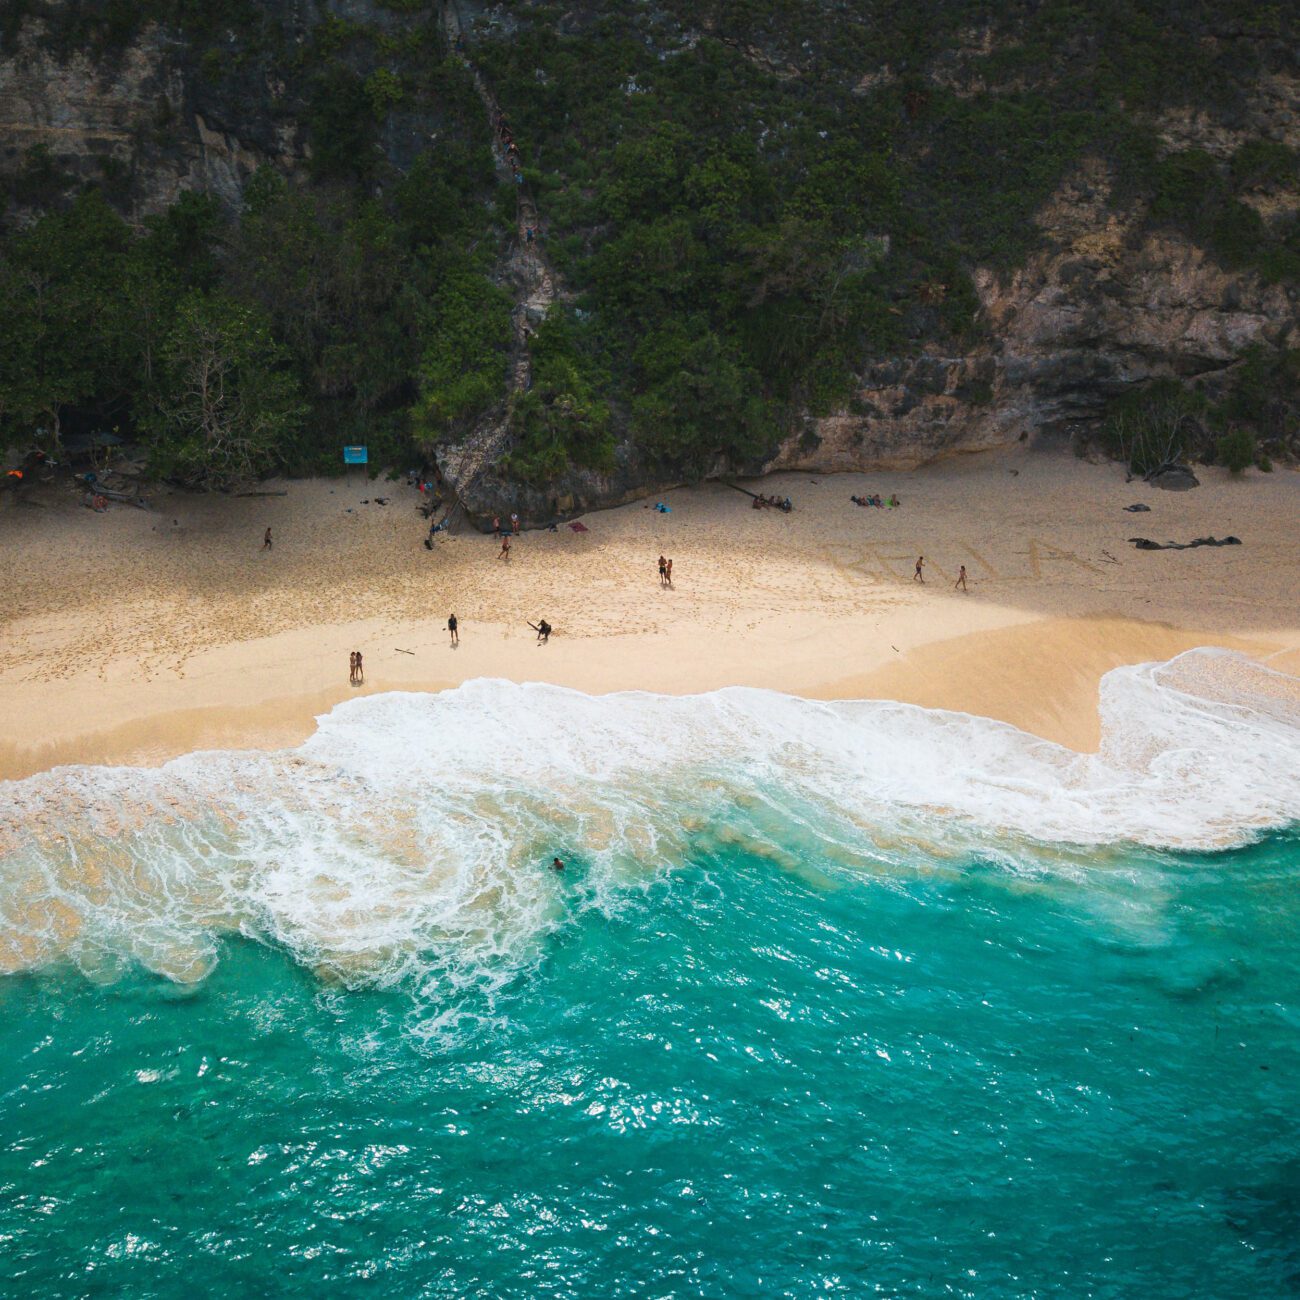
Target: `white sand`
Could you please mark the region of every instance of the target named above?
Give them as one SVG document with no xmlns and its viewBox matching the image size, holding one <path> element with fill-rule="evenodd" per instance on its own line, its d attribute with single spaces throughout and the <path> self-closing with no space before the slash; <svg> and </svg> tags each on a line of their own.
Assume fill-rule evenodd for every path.
<svg viewBox="0 0 1300 1300">
<path fill-rule="evenodd" d="M 1169 494 L 1062 453 L 1020 451 L 965 457 L 914 473 L 774 477 L 760 487 L 795 500 L 794 514 L 752 510 L 748 498 L 718 483 L 671 493 L 666 517 L 638 504 L 586 517 L 590 532 L 524 533 L 504 562 L 493 539 L 465 531 L 426 551 L 417 493 L 401 484 L 311 480 L 286 483 L 287 497 L 248 499 L 160 493 L 150 513 L 122 506 L 97 516 L 55 489 L 0 508 L 0 570 L 6 597 L 0 655 L 0 776 L 14 777 L 67 761 L 151 762 L 197 747 L 291 744 L 311 731 L 313 717 L 360 690 L 439 689 L 476 676 L 550 681 L 595 692 L 632 688 L 681 694 L 741 683 L 809 695 L 893 698 L 990 715 L 1082 749 L 1096 744 L 1096 682 L 1107 669 L 1210 643 L 1237 648 L 1300 672 L 1300 619 L 1296 601 L 1300 474 L 1203 471 L 1201 489 Z M 1240 536 L 1242 547 L 1139 553 L 1125 539 L 1188 540 L 1204 534 Z M 859 509 L 849 496 L 898 492 L 900 510 Z M 347 685 L 349 650 L 365 653 L 366 687 Z M 556 627 L 550 645 L 540 648 L 525 621 L 544 616 Z M 674 559 L 674 590 L 660 589 L 655 562 L 660 551 Z M 453 609 L 461 619 L 462 645 L 452 651 L 443 624 Z M 927 555 L 925 587 L 911 581 L 916 554 Z M 960 563 L 969 570 L 969 595 L 951 587 Z M 267 524 L 276 538 L 270 553 L 259 550 Z M 1121 507 L 1140 500 L 1152 511 L 1127 515 Z"/>
</svg>

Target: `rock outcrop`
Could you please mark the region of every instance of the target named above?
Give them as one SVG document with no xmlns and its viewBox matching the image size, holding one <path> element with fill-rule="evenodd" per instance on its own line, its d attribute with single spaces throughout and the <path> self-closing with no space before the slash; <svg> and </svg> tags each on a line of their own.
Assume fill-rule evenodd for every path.
<svg viewBox="0 0 1300 1300">
<path fill-rule="evenodd" d="M 1076 168 L 1037 213 L 1038 248 L 1016 269 L 970 268 L 980 303 L 969 348 L 931 344 L 894 356 L 863 357 L 857 388 L 841 411 L 807 417 L 767 460 L 736 469 L 830 471 L 912 467 L 943 456 L 1095 428 L 1110 400 L 1136 384 L 1166 376 L 1218 385 L 1252 344 L 1275 350 L 1300 348 L 1300 307 L 1295 286 L 1265 283 L 1255 271 L 1230 269 L 1186 236 L 1151 225 L 1141 202 L 1121 197 L 1106 163 L 1094 157 Z M 217 78 L 202 75 L 202 59 L 223 59 L 219 46 L 198 52 L 158 25 L 148 25 L 110 59 L 51 49 L 45 21 L 36 12 L 14 24 L 0 53 L 0 174 L 19 174 L 37 146 L 71 183 L 110 183 L 122 208 L 136 220 L 163 209 L 186 189 L 210 191 L 233 211 L 252 172 L 267 164 L 293 177 L 309 159 L 302 86 L 287 86 L 259 60 L 232 61 Z M 514 346 L 498 407 L 470 440 L 439 452 L 444 472 L 473 519 L 515 510 L 534 524 L 661 490 L 666 484 L 630 441 L 621 442 L 610 472 L 575 470 L 542 489 L 507 481 L 494 468 L 508 446 L 509 396 L 529 386 L 528 333 L 562 291 L 541 247 L 525 243 L 511 250 L 497 277 L 515 296 Z M 1247 141 L 1268 140 L 1300 151 L 1300 78 L 1270 70 L 1226 119 L 1207 106 L 1165 113 L 1149 123 L 1165 150 L 1201 150 L 1225 165 Z M 364 23 L 400 40 L 406 21 L 400 7 L 369 0 L 333 0 L 320 6 L 293 1 L 273 8 L 285 42 L 302 42 L 321 21 Z M 971 31 L 930 69 L 933 82 L 960 94 L 976 93 L 994 36 L 984 29 Z M 400 171 L 431 138 L 431 121 L 395 108 L 380 133 L 389 162 Z M 437 8 L 452 44 L 476 18 L 509 32 L 510 7 L 444 0 Z M 1276 186 L 1242 198 L 1268 223 L 1290 220 L 1300 208 L 1300 191 Z M 788 58 L 754 45 L 741 51 L 754 64 L 780 77 L 803 75 Z M 863 69 L 855 94 L 892 82 L 897 75 L 886 65 Z M 475 72 L 486 115 L 495 113 L 491 90 Z M 521 229 L 539 225 L 536 210 L 521 210 Z M 497 159 L 503 183 L 511 180 L 498 140 Z"/>
<path fill-rule="evenodd" d="M 68 182 L 107 184 L 134 219 L 162 211 L 187 189 L 215 194 L 231 210 L 239 205 L 244 183 L 260 165 L 269 164 L 290 173 L 305 159 L 305 147 L 290 104 L 281 104 L 283 87 L 252 72 L 240 72 L 220 94 L 205 89 L 188 64 L 188 55 L 164 29 L 151 24 L 133 43 L 110 59 L 93 59 L 82 51 L 60 58 L 49 48 L 41 19 L 24 20 L 0 64 L 0 175 L 18 174 L 38 147 Z"/>
<path fill-rule="evenodd" d="M 1276 349 L 1300 347 L 1300 308 L 1294 288 L 1263 284 L 1255 273 L 1226 270 L 1198 246 L 1174 234 L 1146 231 L 1141 210 L 1116 210 L 1106 167 L 1092 159 L 1067 181 L 1037 215 L 1046 246 L 1013 272 L 975 269 L 984 341 L 966 356 L 925 355 L 878 361 L 866 368 L 850 409 L 813 421 L 783 444 L 766 468 L 818 471 L 913 467 L 952 452 L 983 450 L 1045 435 L 1070 435 L 1101 420 L 1107 401 L 1132 386 L 1163 375 L 1208 382 L 1224 375 L 1253 343 Z"/>
</svg>

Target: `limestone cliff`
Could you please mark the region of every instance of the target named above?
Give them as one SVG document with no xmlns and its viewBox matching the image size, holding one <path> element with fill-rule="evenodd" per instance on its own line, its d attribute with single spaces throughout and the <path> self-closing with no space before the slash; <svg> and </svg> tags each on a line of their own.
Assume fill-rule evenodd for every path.
<svg viewBox="0 0 1300 1300">
<path fill-rule="evenodd" d="M 806 431 L 787 440 L 767 467 L 824 471 L 912 467 L 952 452 L 985 450 L 1045 434 L 1075 436 L 1099 422 L 1110 399 L 1136 384 L 1166 376 L 1220 383 L 1251 344 L 1279 350 L 1300 347 L 1300 309 L 1296 287 L 1262 283 L 1258 275 L 1227 270 L 1194 243 L 1168 233 L 1147 231 L 1140 206 L 1116 207 L 1105 166 L 1092 159 L 1064 184 L 1036 216 L 1045 247 L 1011 272 L 975 268 L 984 340 L 966 355 L 930 354 L 877 361 L 866 370 L 852 410 L 809 421 Z M 1179 131 L 1180 144 L 1223 142 L 1215 124 L 1201 119 L 1199 137 L 1185 121 Z M 1279 124 L 1293 131 L 1300 100 L 1295 83 Z M 1293 192 L 1274 199 L 1279 208 L 1300 199 Z"/>
<path fill-rule="evenodd" d="M 21 23 L 0 61 L 0 174 L 19 175 L 35 149 L 44 152 L 65 190 L 78 183 L 105 184 L 134 219 L 161 211 L 187 189 L 213 193 L 232 210 L 238 207 L 245 182 L 264 163 L 291 173 L 305 158 L 304 140 L 282 82 L 245 72 L 219 92 L 197 75 L 192 50 L 163 27 L 150 23 L 130 45 L 105 59 L 80 50 L 62 54 L 51 48 L 46 23 L 38 16 Z"/>
<path fill-rule="evenodd" d="M 768 454 L 718 456 L 706 467 L 719 474 L 913 467 L 938 457 L 1045 437 L 1076 437 L 1096 428 L 1112 398 L 1153 379 L 1172 377 L 1219 391 L 1252 346 L 1278 353 L 1300 348 L 1300 306 L 1295 279 L 1228 256 L 1202 230 L 1159 217 L 1150 194 L 1118 172 L 1114 159 L 1085 149 L 1052 178 L 1053 192 L 1034 210 L 1026 252 L 998 259 L 954 254 L 949 278 L 900 272 L 879 310 L 896 318 L 889 344 L 855 353 L 849 398 L 783 410 L 784 438 Z M 324 49 L 374 95 L 374 70 L 401 66 L 407 81 L 379 104 L 374 144 L 388 172 L 360 180 L 375 197 L 439 137 L 440 105 L 410 92 L 410 68 L 458 57 L 472 72 L 502 191 L 513 193 L 511 159 L 490 125 L 501 113 L 483 67 L 530 33 L 538 54 L 513 89 L 517 99 L 556 80 L 543 56 L 614 12 L 595 0 L 553 9 L 523 0 L 501 4 L 446 0 L 427 5 L 369 0 L 237 0 L 261 25 L 259 39 L 214 17 L 196 37 L 161 0 L 116 44 L 74 26 L 86 6 L 29 0 L 0 26 L 0 176 L 13 182 L 7 219 L 19 225 L 80 185 L 98 184 L 136 224 L 193 188 L 215 195 L 234 218 L 250 176 L 265 166 L 304 186 L 313 182 L 314 59 Z M 636 38 L 657 65 L 668 66 L 713 42 L 754 76 L 856 105 L 877 95 L 907 130 L 877 151 L 930 148 L 919 127 L 931 94 L 989 98 L 1022 96 L 1048 73 L 1018 54 L 1016 17 L 953 31 L 947 40 L 876 51 L 871 5 L 754 5 L 750 29 L 726 5 L 665 2 L 637 7 Z M 600 469 L 574 467 L 543 482 L 510 472 L 512 403 L 531 387 L 530 340 L 555 301 L 576 309 L 583 293 L 543 242 L 555 194 L 540 146 L 529 157 L 529 184 L 518 192 L 516 243 L 497 258 L 495 279 L 515 304 L 498 400 L 473 428 L 441 436 L 436 455 L 471 516 L 480 520 L 513 507 L 535 522 L 644 494 L 681 476 L 633 430 L 627 393 L 609 398 L 616 445 Z M 1300 76 L 1255 19 L 1211 6 L 1192 43 L 1230 61 L 1264 50 L 1239 94 L 1133 108 L 1132 117 L 1155 143 L 1152 165 L 1173 154 L 1226 174 L 1258 142 L 1300 153 Z M 1298 176 L 1263 169 L 1257 179 L 1237 177 L 1234 194 L 1266 231 L 1294 227 L 1300 208 Z M 619 224 L 605 210 L 585 222 L 569 213 L 565 254 L 571 266 L 590 267 Z M 712 110 L 761 145 L 786 124 L 737 101 Z M 972 293 L 971 317 L 961 327 L 941 325 L 943 299 L 959 277 Z M 579 175 L 562 201 L 577 210 L 600 178 Z M 1067 67 L 1086 52 L 1076 34 L 1060 55 Z M 632 103 L 645 90 L 629 75 L 621 92 Z M 935 13 L 961 8 L 933 0 Z"/>
</svg>

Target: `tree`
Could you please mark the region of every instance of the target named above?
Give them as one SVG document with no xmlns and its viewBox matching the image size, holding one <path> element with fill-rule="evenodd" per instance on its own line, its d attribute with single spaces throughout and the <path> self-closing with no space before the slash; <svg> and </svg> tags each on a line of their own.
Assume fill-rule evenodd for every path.
<svg viewBox="0 0 1300 1300">
<path fill-rule="evenodd" d="M 1173 378 L 1160 378 L 1139 389 L 1134 389 L 1122 395 L 1112 403 L 1102 430 L 1103 444 L 1111 454 L 1125 460 L 1133 474 L 1144 474 L 1195 453 L 1202 434 L 1201 417 L 1205 414 L 1207 404 L 1203 395 L 1185 388 Z"/>
<path fill-rule="evenodd" d="M 152 461 L 157 471 L 195 486 L 219 487 L 269 470 L 283 459 L 285 442 L 296 432 L 306 413 L 295 378 L 287 366 L 285 351 L 274 341 L 264 318 L 254 309 L 219 294 L 208 297 L 193 294 L 180 304 L 174 325 L 164 345 L 151 410 L 142 423 L 152 440 Z"/>
<path fill-rule="evenodd" d="M 604 377 L 583 351 L 579 334 L 570 315 L 557 307 L 540 325 L 531 341 L 532 383 L 527 391 L 514 396 L 509 417 L 516 445 L 507 458 L 510 470 L 525 479 L 542 480 L 562 474 L 572 463 L 607 469 L 612 463 L 614 444 L 609 427 L 610 407 L 597 395 L 597 386 Z"/>
<path fill-rule="evenodd" d="M 416 436 L 428 442 L 469 430 L 476 419 L 502 397 L 510 342 L 509 298 L 485 278 L 464 266 L 453 266 L 439 285 L 424 328 L 425 352 L 419 368 L 420 395 L 414 413 Z"/>
<path fill-rule="evenodd" d="M 758 376 L 744 366 L 734 346 L 703 326 L 698 320 L 668 323 L 646 335 L 633 358 L 641 390 L 632 403 L 633 428 L 644 448 L 658 459 L 695 477 L 703 477 L 720 456 L 735 465 L 770 449 L 776 432 L 760 395 Z"/>
<path fill-rule="evenodd" d="M 12 240 L 0 254 L 0 425 L 11 442 L 31 439 L 34 425 L 45 429 L 57 445 L 64 408 L 129 389 L 136 344 L 125 326 L 128 311 L 123 272 L 130 254 L 130 231 L 96 193 L 83 194 L 65 213 L 48 215 Z"/>
</svg>

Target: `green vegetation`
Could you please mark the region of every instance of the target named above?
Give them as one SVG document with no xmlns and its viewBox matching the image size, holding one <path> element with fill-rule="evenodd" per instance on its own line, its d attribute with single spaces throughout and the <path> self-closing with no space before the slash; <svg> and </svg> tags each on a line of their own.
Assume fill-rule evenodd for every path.
<svg viewBox="0 0 1300 1300">
<path fill-rule="evenodd" d="M 1204 438 L 1204 421 L 1209 407 L 1203 395 L 1184 386 L 1174 379 L 1159 379 L 1142 389 L 1129 391 L 1111 405 L 1102 433 L 1103 444 L 1112 456 L 1126 462 L 1134 474 L 1145 474 L 1166 464 L 1197 457 Z"/>
<path fill-rule="evenodd" d="M 1294 217 L 1279 230 L 1270 230 L 1256 211 L 1238 196 L 1258 186 L 1289 183 L 1295 178 L 1295 159 L 1288 149 L 1262 140 L 1246 144 L 1233 159 L 1230 168 L 1223 168 L 1210 155 L 1197 149 L 1171 153 L 1156 165 L 1150 213 L 1153 221 L 1177 226 L 1208 248 L 1227 266 L 1255 269 L 1268 282 L 1300 280 L 1300 223 Z"/>
<path fill-rule="evenodd" d="M 246 183 L 243 211 L 224 215 L 214 199 L 186 193 L 163 214 L 132 230 L 107 201 L 122 178 L 109 166 L 99 186 L 74 192 L 46 149 L 34 150 L 10 189 L 11 200 L 46 214 L 0 227 L 0 446 L 57 442 L 63 430 L 114 427 L 143 441 L 156 471 L 186 483 L 218 486 L 279 467 L 296 473 L 334 470 L 344 442 L 367 441 L 378 463 L 408 458 L 414 443 L 462 429 L 503 397 L 509 299 L 491 280 L 505 237 L 491 204 L 495 183 L 483 109 L 461 64 L 423 57 L 424 40 L 394 56 L 401 69 L 373 68 L 364 76 L 334 56 L 343 45 L 365 43 L 365 30 L 332 20 L 316 31 L 321 52 L 302 69 L 303 118 L 312 144 L 310 186 L 293 185 L 266 169 Z M 409 83 L 436 108 L 435 143 L 398 174 L 378 148 L 380 118 L 407 95 Z"/>
<path fill-rule="evenodd" d="M 279 467 L 288 438 L 299 426 L 306 411 L 284 349 L 272 340 L 267 322 L 256 310 L 219 294 L 192 294 L 180 303 L 157 360 L 150 405 L 142 423 L 152 440 L 154 466 L 160 473 L 193 486 L 211 483 L 220 486 Z"/>
<path fill-rule="evenodd" d="M 590 337 L 564 310 L 554 310 L 531 337 L 532 386 L 515 397 L 510 416 L 514 446 L 508 457 L 508 469 L 522 479 L 540 483 L 562 472 L 571 461 L 594 468 L 610 468 L 614 451 L 609 407 L 598 395 L 607 378 L 590 351 Z"/>
<path fill-rule="evenodd" d="M 510 422 L 509 472 L 538 483 L 574 464 L 608 468 L 623 438 L 666 473 L 756 464 L 807 418 L 851 405 L 856 375 L 879 356 L 971 348 L 982 331 L 974 268 L 1014 268 L 1041 242 L 1034 214 L 1085 157 L 1106 163 L 1119 201 L 1268 282 L 1300 283 L 1300 221 L 1268 213 L 1270 195 L 1300 184 L 1300 161 L 1278 142 L 1248 138 L 1230 160 L 1160 144 L 1153 115 L 1187 107 L 1237 113 L 1265 70 L 1293 67 L 1283 8 L 1211 0 L 1012 0 L 998 7 L 948 0 L 830 6 L 815 0 L 661 0 L 649 6 L 586 0 L 569 7 L 509 0 L 469 36 L 470 51 L 509 116 L 543 223 L 543 245 L 569 296 L 531 337 L 532 388 L 507 400 L 512 363 L 511 293 L 504 267 L 517 196 L 493 172 L 486 115 L 466 69 L 443 48 L 436 7 L 421 0 L 381 0 L 385 15 L 311 17 L 268 0 L 14 0 L 0 24 L 6 43 L 32 14 L 58 57 L 110 58 L 155 22 L 179 40 L 195 92 L 302 129 L 311 153 L 300 184 L 259 172 L 234 215 L 192 194 L 138 230 L 123 223 L 133 171 L 109 157 L 93 189 L 78 191 L 47 148 L 33 148 L 10 184 L 10 217 L 0 239 L 0 391 L 0 441 L 27 442 L 36 430 L 109 423 L 141 433 L 168 474 L 213 482 L 279 465 L 297 471 L 333 467 L 340 442 L 368 440 L 375 459 L 394 458 L 497 418 Z M 1279 450 L 1294 436 L 1294 361 L 1248 354 L 1213 396 L 1158 384 L 1113 409 L 1104 439 L 1136 467 L 1225 440 L 1225 463 L 1245 430 Z M 225 367 L 225 406 L 195 408 L 197 357 Z M 168 148 L 176 109 L 164 98 L 139 148 Z M 985 381 L 966 400 L 992 400 Z"/>
<path fill-rule="evenodd" d="M 427 344 L 419 366 L 420 395 L 417 409 L 417 429 L 429 441 L 471 430 L 476 420 L 503 396 L 506 379 L 506 360 L 510 342 L 509 297 L 470 270 L 454 271 L 443 279 L 437 299 L 428 305 L 423 333 Z"/>
<path fill-rule="evenodd" d="M 1169 377 L 1128 392 L 1111 403 L 1102 431 L 1101 443 L 1110 455 L 1126 462 L 1134 473 L 1143 474 L 1168 462 L 1182 460 L 1213 460 L 1237 474 L 1253 464 L 1271 470 L 1270 452 L 1293 458 L 1300 449 L 1300 351 L 1273 353 L 1252 346 L 1220 382 L 1213 396 L 1201 385 L 1189 388 Z"/>
<path fill-rule="evenodd" d="M 1215 441 L 1218 462 L 1227 468 L 1234 474 L 1239 474 L 1256 462 L 1258 451 L 1255 435 L 1242 426 L 1235 426 Z"/>
<path fill-rule="evenodd" d="M 969 274 L 975 265 L 1014 266 L 1039 242 L 1034 213 L 1072 167 L 1089 154 L 1107 160 L 1124 197 L 1149 204 L 1152 224 L 1178 227 L 1234 267 L 1252 267 L 1269 279 L 1300 279 L 1296 228 L 1269 229 L 1244 199 L 1252 187 L 1290 183 L 1295 159 L 1267 142 L 1249 143 L 1230 167 L 1175 155 L 1161 163 L 1155 135 L 1137 114 L 1194 101 L 1233 105 L 1257 67 L 1240 43 L 1211 49 L 1204 38 L 1211 8 L 1109 0 L 1092 7 L 1056 0 L 983 11 L 939 0 L 912 6 L 868 5 L 835 11 L 795 0 L 669 0 L 653 7 L 591 6 L 559 36 L 553 7 L 511 4 L 511 27 L 475 49 L 513 123 L 549 222 L 548 246 L 577 296 L 597 352 L 609 359 L 607 398 L 652 457 L 689 472 L 758 459 L 806 413 L 823 413 L 847 402 L 866 358 L 932 345 L 966 347 L 978 337 L 978 300 Z M 1252 11 L 1251 24 L 1263 34 L 1281 35 L 1282 20 Z M 701 35 L 688 48 L 664 10 Z"/>
</svg>

